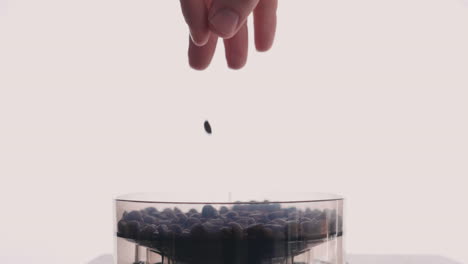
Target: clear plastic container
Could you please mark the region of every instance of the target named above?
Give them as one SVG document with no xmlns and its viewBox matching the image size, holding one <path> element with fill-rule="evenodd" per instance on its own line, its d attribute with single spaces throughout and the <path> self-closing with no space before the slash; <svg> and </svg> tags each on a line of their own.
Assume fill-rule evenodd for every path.
<svg viewBox="0 0 468 264">
<path fill-rule="evenodd" d="M 328 194 L 241 194 L 228 193 L 222 194 L 133 194 L 121 196 L 116 199 L 116 222 L 115 226 L 116 246 L 116 264 L 267 264 L 309 264 L 323 263 L 344 264 L 344 255 L 343 198 Z"/>
</svg>

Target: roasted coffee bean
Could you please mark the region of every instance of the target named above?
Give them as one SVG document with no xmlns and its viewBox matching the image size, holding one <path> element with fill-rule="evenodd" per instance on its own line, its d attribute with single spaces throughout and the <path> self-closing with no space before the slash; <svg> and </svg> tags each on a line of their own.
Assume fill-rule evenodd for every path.
<svg viewBox="0 0 468 264">
<path fill-rule="evenodd" d="M 239 203 L 241 202 L 235 202 L 237 203 L 233 205 L 232 210 L 237 211 L 237 212 L 247 210 L 247 205 L 243 204 Z"/>
<path fill-rule="evenodd" d="M 136 239 L 138 236 L 139 231 L 141 226 L 139 221 L 132 220 L 127 222 L 127 234 L 124 235 L 128 238 Z"/>
<path fill-rule="evenodd" d="M 201 226 L 203 225 L 199 223 L 192 226 L 190 232 L 190 236 L 194 239 L 203 239 L 205 235 L 205 231 L 203 226 Z"/>
<path fill-rule="evenodd" d="M 243 237 L 243 229 L 241 225 L 235 222 L 232 222 L 228 224 L 231 227 L 232 231 L 233 239 L 237 240 L 241 240 Z"/>
<path fill-rule="evenodd" d="M 270 222 L 271 223 L 273 224 L 284 225 L 282 226 L 286 225 L 286 220 L 282 219 L 276 219 Z"/>
<path fill-rule="evenodd" d="M 220 226 L 224 225 L 224 221 L 221 219 L 211 219 L 207 221 L 209 223 L 213 225 L 217 225 Z"/>
<path fill-rule="evenodd" d="M 185 229 L 182 231 L 182 235 L 181 236 L 185 238 L 188 238 L 190 235 L 190 230 L 189 229 Z"/>
<path fill-rule="evenodd" d="M 190 228 L 191 227 L 196 224 L 200 224 L 202 222 L 197 218 L 195 218 L 191 217 L 187 219 L 185 223 L 185 226 Z"/>
<path fill-rule="evenodd" d="M 168 228 L 176 235 L 177 235 L 181 234 L 183 230 L 181 226 L 177 224 L 173 224 Z"/>
<path fill-rule="evenodd" d="M 177 216 L 178 223 L 182 224 L 186 223 L 185 222 L 188 218 L 185 214 L 181 213 L 179 213 L 175 216 Z"/>
<path fill-rule="evenodd" d="M 239 217 L 237 221 L 238 222 L 242 221 L 243 223 L 244 221 L 247 225 L 251 225 L 256 223 L 256 220 L 254 218 L 250 217 Z"/>
<path fill-rule="evenodd" d="M 274 211 L 276 212 L 272 212 L 268 214 L 268 218 L 271 220 L 274 220 L 280 218 L 285 217 L 285 212 L 281 211 Z"/>
<path fill-rule="evenodd" d="M 201 218 L 201 214 L 199 213 L 195 213 L 189 216 L 192 218 Z"/>
<path fill-rule="evenodd" d="M 225 216 L 230 219 L 234 219 L 238 218 L 239 215 L 238 214 L 236 211 L 229 211 Z"/>
<path fill-rule="evenodd" d="M 209 134 L 212 134 L 212 131 L 210 123 L 207 121 L 205 121 L 204 124 L 205 131 Z"/>
<path fill-rule="evenodd" d="M 207 218 L 213 218 L 218 216 L 218 213 L 216 209 L 211 205 L 205 205 L 202 210 L 202 217 Z"/>
<path fill-rule="evenodd" d="M 161 239 L 167 239 L 171 238 L 172 234 L 172 233 L 168 226 L 164 224 L 158 226 L 157 230 Z"/>
<path fill-rule="evenodd" d="M 139 237 L 138 238 L 142 240 L 148 240 L 148 241 L 153 239 L 154 233 L 157 231 L 155 226 L 153 225 L 147 225 L 141 229 L 139 233 Z"/>
<path fill-rule="evenodd" d="M 208 239 L 212 240 L 221 238 L 220 226 L 214 225 L 207 222 L 208 223 L 206 223 L 202 225 L 204 229 L 205 233 L 205 238 Z"/>
<path fill-rule="evenodd" d="M 265 237 L 265 230 L 263 224 L 255 224 L 250 226 L 246 228 L 248 238 L 251 239 L 264 239 Z"/>
<path fill-rule="evenodd" d="M 238 214 L 239 212 L 239 216 L 246 217 L 247 217 L 251 214 L 250 213 L 249 211 L 239 211 Z"/>
<path fill-rule="evenodd" d="M 159 211 L 155 208 L 153 207 L 149 207 L 147 208 L 146 209 L 145 207 L 144 212 L 150 215 L 158 212 Z"/>
<path fill-rule="evenodd" d="M 225 214 L 229 211 L 228 207 L 224 206 L 222 206 L 219 211 L 220 214 Z"/>
<path fill-rule="evenodd" d="M 126 215 L 125 220 L 128 221 L 134 221 L 143 222 L 143 218 L 141 212 L 139 211 L 132 211 Z"/>
<path fill-rule="evenodd" d="M 165 208 L 167 209 L 164 209 L 162 213 L 160 214 L 161 218 L 166 219 L 172 219 L 176 217 L 176 216 L 173 210 L 169 208 Z"/>
<path fill-rule="evenodd" d="M 222 227 L 220 230 L 222 238 L 222 239 L 227 240 L 227 239 L 231 239 L 233 234 L 232 227 Z"/>
<path fill-rule="evenodd" d="M 251 214 L 250 217 L 254 219 L 258 223 L 264 223 L 268 222 L 268 218 L 265 214 L 261 213 L 254 213 L 256 214 Z"/>
<path fill-rule="evenodd" d="M 172 220 L 163 220 L 157 219 L 157 223 L 161 225 L 164 224 L 164 225 L 168 225 L 172 224 Z"/>
<path fill-rule="evenodd" d="M 124 220 L 120 220 L 118 223 L 118 233 L 119 233 L 123 235 L 127 233 L 127 222 Z"/>
<path fill-rule="evenodd" d="M 146 215 L 146 216 L 143 217 L 143 221 L 148 224 L 155 224 L 157 223 L 157 219 L 154 217 Z"/>
</svg>

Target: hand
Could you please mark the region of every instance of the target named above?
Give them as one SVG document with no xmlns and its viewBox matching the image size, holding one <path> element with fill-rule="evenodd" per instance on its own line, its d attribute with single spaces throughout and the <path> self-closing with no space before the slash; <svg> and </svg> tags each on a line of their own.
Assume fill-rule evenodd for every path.
<svg viewBox="0 0 468 264">
<path fill-rule="evenodd" d="M 247 18 L 253 11 L 255 34 L 255 43 L 257 51 L 266 51 L 271 48 L 275 35 L 277 19 L 276 14 L 278 0 L 180 0 L 183 14 L 190 30 L 189 51 L 188 50 L 189 63 L 193 69 L 203 70 L 208 67 L 214 54 L 219 36 L 224 39 L 224 43 L 227 63 L 230 68 L 235 69 L 239 69 L 243 67 L 247 61 L 248 47 L 248 39 Z"/>
</svg>

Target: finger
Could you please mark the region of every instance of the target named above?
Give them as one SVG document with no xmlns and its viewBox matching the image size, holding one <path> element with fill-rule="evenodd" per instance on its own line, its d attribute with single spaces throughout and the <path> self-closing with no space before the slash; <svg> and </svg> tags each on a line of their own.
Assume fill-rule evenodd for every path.
<svg viewBox="0 0 468 264">
<path fill-rule="evenodd" d="M 204 0 L 180 0 L 182 10 L 185 20 L 189 27 L 191 37 L 194 43 L 199 46 L 202 46 L 206 44 L 209 38 L 209 28 L 208 24 L 207 15 L 208 11 Z"/>
<path fill-rule="evenodd" d="M 226 39 L 234 36 L 245 22 L 250 14 L 255 8 L 260 0 L 213 0 L 211 7 L 210 7 L 208 16 L 209 18 L 209 25 L 210 29 L 221 37 Z"/>
<path fill-rule="evenodd" d="M 232 38 L 224 40 L 226 58 L 228 65 L 231 69 L 239 69 L 243 67 L 246 63 L 248 55 L 248 32 L 247 23 L 244 23 L 240 30 Z"/>
<path fill-rule="evenodd" d="M 207 43 L 203 46 L 199 46 L 195 45 L 193 41 L 190 39 L 189 49 L 188 54 L 189 59 L 189 63 L 191 67 L 197 70 L 203 70 L 207 68 L 211 62 L 217 45 L 218 36 L 214 34 L 210 34 Z"/>
<path fill-rule="evenodd" d="M 277 16 L 278 0 L 261 0 L 254 11 L 254 19 L 255 39 L 256 49 L 259 51 L 265 51 L 269 50 L 272 46 L 274 41 L 276 31 L 277 21 Z"/>
</svg>

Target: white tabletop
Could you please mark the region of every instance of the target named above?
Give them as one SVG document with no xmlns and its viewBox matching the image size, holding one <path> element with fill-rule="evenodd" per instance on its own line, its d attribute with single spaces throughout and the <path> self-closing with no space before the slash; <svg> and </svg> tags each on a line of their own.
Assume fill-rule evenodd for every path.
<svg viewBox="0 0 468 264">
<path fill-rule="evenodd" d="M 413 256 L 405 255 L 349 255 L 348 260 L 349 264 L 462 264 L 443 257 L 438 256 L 420 255 L 411 255 Z M 98 257 L 87 264 L 113 264 L 113 259 L 111 255 L 103 255 Z"/>
</svg>

